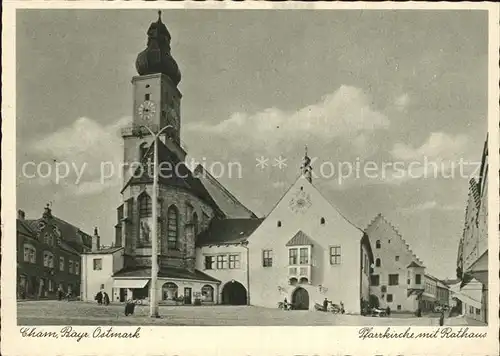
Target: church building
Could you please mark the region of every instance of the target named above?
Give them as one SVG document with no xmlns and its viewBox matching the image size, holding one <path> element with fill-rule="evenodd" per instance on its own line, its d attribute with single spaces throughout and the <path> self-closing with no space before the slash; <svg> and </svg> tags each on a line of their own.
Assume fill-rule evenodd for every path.
<svg viewBox="0 0 500 356">
<path fill-rule="evenodd" d="M 312 183 L 310 161 L 307 154 L 298 179 L 265 218 L 258 218 L 201 166 L 191 171 L 184 162 L 186 153 L 181 141 L 181 94 L 177 86 L 182 78 L 179 68 L 171 53 L 171 35 L 160 18 L 149 26 L 147 48 L 139 54 L 136 61 L 137 76 L 133 77 L 133 124 L 121 131 L 124 142 L 124 162 L 122 204 L 118 207 L 114 247 L 109 249 L 95 249 L 86 254 L 82 282 L 84 289 L 83 300 L 92 300 L 100 290 L 106 291 L 113 301 L 124 301 L 130 298 L 148 300 L 151 288 L 152 226 L 157 223 L 158 249 L 158 299 L 161 304 L 248 304 L 275 308 L 285 298 L 299 309 L 314 309 L 314 302 L 321 303 L 326 298 L 337 304 L 343 303 L 347 312 L 359 313 L 361 299 L 369 299 L 370 266 L 373 261 L 370 243 L 366 234 L 352 224 L 322 196 Z M 153 171 L 152 162 L 157 148 L 159 176 L 158 181 L 157 221 L 152 221 Z M 154 139 L 147 128 L 155 132 L 164 131 L 155 148 Z"/>
</svg>

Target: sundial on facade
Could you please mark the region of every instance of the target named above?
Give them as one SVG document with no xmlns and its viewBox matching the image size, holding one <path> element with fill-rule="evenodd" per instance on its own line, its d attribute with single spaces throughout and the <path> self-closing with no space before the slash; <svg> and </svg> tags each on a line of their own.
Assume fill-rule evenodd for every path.
<svg viewBox="0 0 500 356">
<path fill-rule="evenodd" d="M 310 195 L 300 189 L 290 201 L 289 205 L 291 210 L 296 213 L 300 213 L 299 212 L 303 213 L 304 212 L 312 205 Z"/>
</svg>

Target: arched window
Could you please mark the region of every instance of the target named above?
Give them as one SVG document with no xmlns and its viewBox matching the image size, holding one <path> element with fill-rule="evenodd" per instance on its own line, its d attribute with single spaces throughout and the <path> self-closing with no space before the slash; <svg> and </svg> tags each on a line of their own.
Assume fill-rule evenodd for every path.
<svg viewBox="0 0 500 356">
<path fill-rule="evenodd" d="M 176 249 L 178 246 L 177 247 L 178 239 L 178 232 L 179 234 L 178 227 L 178 211 L 176 207 L 172 205 L 173 206 L 170 206 L 168 210 L 167 216 L 168 222 L 167 220 L 168 225 L 167 228 L 168 234 L 167 238 L 168 248 L 172 249 Z"/>
<path fill-rule="evenodd" d="M 214 289 L 212 286 L 208 285 L 204 285 L 201 290 L 202 296 L 202 301 L 209 302 L 213 302 L 214 300 Z"/>
<path fill-rule="evenodd" d="M 376 243 L 376 248 L 379 249 L 381 248 L 381 244 L 380 240 L 377 240 Z"/>
<path fill-rule="evenodd" d="M 325 219 L 323 216 L 320 221 L 321 225 L 324 225 L 325 223 Z"/>
<path fill-rule="evenodd" d="M 142 159 L 145 155 L 148 149 L 148 145 L 147 142 L 144 142 L 140 144 L 139 149 L 139 160 L 143 160 Z"/>
<path fill-rule="evenodd" d="M 377 258 L 375 264 L 376 267 L 380 267 L 381 266 L 381 262 L 380 258 Z"/>
<path fill-rule="evenodd" d="M 140 218 L 149 217 L 153 216 L 152 215 L 152 202 L 150 196 L 145 193 L 139 196 L 139 214 Z"/>
<path fill-rule="evenodd" d="M 198 235 L 199 229 L 199 225 L 198 216 L 196 212 L 194 212 L 193 216 L 192 221 L 194 225 L 194 236 L 196 237 Z"/>
<path fill-rule="evenodd" d="M 166 282 L 162 287 L 162 294 L 163 300 L 173 300 L 177 298 L 178 296 L 178 286 L 174 283 L 170 282 Z"/>
<path fill-rule="evenodd" d="M 299 283 L 301 284 L 305 284 L 309 283 L 308 278 L 305 277 L 301 277 Z"/>
</svg>

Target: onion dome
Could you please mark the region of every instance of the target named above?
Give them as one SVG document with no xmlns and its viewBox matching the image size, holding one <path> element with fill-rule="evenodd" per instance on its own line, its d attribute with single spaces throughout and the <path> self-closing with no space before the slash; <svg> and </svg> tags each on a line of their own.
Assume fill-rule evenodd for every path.
<svg viewBox="0 0 500 356">
<path fill-rule="evenodd" d="M 162 73 L 168 76 L 176 86 L 181 81 L 181 74 L 178 66 L 171 54 L 170 41 L 171 43 L 171 36 L 166 26 L 161 22 L 161 11 L 158 11 L 159 16 L 157 21 L 151 24 L 147 32 L 148 37 L 147 48 L 138 54 L 136 61 L 136 69 L 139 75 L 145 75 L 158 73 Z"/>
</svg>

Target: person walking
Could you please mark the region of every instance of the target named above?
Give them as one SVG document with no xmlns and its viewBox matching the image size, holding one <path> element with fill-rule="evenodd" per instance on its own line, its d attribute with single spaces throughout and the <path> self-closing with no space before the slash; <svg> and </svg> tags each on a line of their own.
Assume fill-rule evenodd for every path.
<svg viewBox="0 0 500 356">
<path fill-rule="evenodd" d="M 441 311 L 441 313 L 439 319 L 439 326 L 443 326 L 444 324 L 444 311 Z"/>
<path fill-rule="evenodd" d="M 63 292 L 61 286 L 59 286 L 57 290 L 57 296 L 59 301 L 61 301 L 63 297 Z"/>
<path fill-rule="evenodd" d="M 323 302 L 323 311 L 325 311 L 325 313 L 328 309 L 328 301 L 326 297 Z"/>
<path fill-rule="evenodd" d="M 103 296 L 101 291 L 100 291 L 96 294 L 95 299 L 99 305 L 101 305 L 103 300 Z"/>
<path fill-rule="evenodd" d="M 110 300 L 109 296 L 105 291 L 103 294 L 103 301 L 105 306 L 106 304 L 106 306 L 110 304 Z"/>
</svg>

